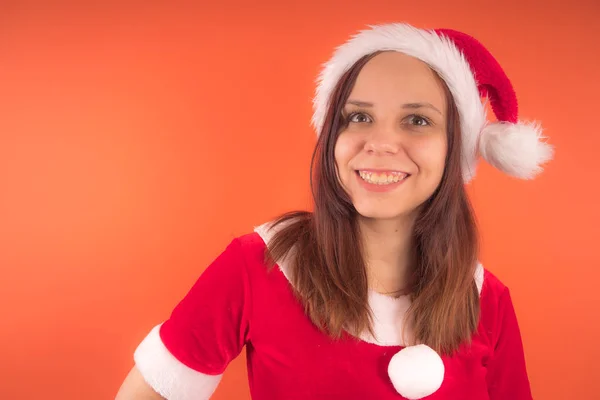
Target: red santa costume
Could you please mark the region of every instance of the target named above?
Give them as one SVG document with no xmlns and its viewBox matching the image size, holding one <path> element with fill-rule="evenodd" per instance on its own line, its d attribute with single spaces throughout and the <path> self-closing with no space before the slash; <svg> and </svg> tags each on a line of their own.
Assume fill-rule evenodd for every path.
<svg viewBox="0 0 600 400">
<path fill-rule="evenodd" d="M 165 398 L 171 400 L 198 400 L 210 398 L 228 364 L 246 347 L 250 388 L 253 400 L 375 399 L 382 400 L 418 399 L 447 400 L 518 400 L 531 398 L 519 328 L 508 289 L 493 275 L 479 264 L 473 277 L 480 295 L 480 320 L 471 342 L 449 356 L 441 356 L 424 344 L 408 346 L 403 343 L 403 317 L 410 304 L 409 296 L 394 298 L 369 291 L 369 305 L 373 313 L 373 335 L 365 334 L 355 337 L 346 334 L 341 340 L 334 340 L 318 329 L 305 314 L 303 306 L 294 294 L 286 259 L 278 260 L 276 268 L 269 272 L 264 261 L 264 250 L 275 230 L 266 222 L 251 233 L 234 239 L 203 273 L 189 292 L 177 306 L 168 320 L 152 329 L 135 351 L 134 360 L 146 382 Z M 313 125 L 320 133 L 333 89 L 341 77 L 361 57 L 379 51 L 399 51 L 424 61 L 445 81 L 457 105 L 462 131 L 462 170 L 465 183 L 473 178 L 478 155 L 505 173 L 524 179 L 532 179 L 552 156 L 552 148 L 543 141 L 539 125 L 519 123 L 516 97 L 510 82 L 493 56 L 473 37 L 451 30 L 422 30 L 403 23 L 370 27 L 356 35 L 336 50 L 320 75 L 314 105 Z M 481 96 L 489 98 L 498 122 L 488 124 Z"/>
</svg>

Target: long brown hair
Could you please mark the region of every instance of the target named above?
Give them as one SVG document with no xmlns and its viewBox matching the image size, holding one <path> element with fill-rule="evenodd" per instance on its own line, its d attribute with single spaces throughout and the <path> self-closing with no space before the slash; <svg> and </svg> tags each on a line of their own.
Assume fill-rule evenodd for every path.
<svg viewBox="0 0 600 400">
<path fill-rule="evenodd" d="M 334 157 L 334 148 L 340 132 L 345 126 L 342 109 L 352 90 L 359 72 L 376 53 L 362 58 L 342 76 L 332 95 L 324 125 L 312 155 L 311 170 L 311 186 L 314 203 L 314 212 L 296 211 L 285 213 L 274 220 L 273 227 L 282 224 L 269 242 L 265 255 L 269 268 L 286 256 L 291 281 L 296 294 L 303 304 L 307 315 L 321 330 L 335 338 L 341 337 L 344 331 L 356 335 L 366 331 L 372 333 L 372 317 L 368 302 L 368 285 L 356 210 L 340 183 Z M 479 317 L 479 295 L 473 278 L 477 260 L 478 246 L 478 234 L 473 211 L 463 184 L 461 172 L 461 137 L 457 107 L 445 83 L 448 108 L 447 136 L 448 146 L 445 169 L 439 186 L 431 197 L 421 206 L 414 228 L 416 263 L 412 271 L 413 281 L 410 292 L 411 304 L 405 321 L 411 324 L 413 334 L 410 343 L 423 343 L 444 354 L 451 354 L 464 342 L 469 342 L 472 334 L 476 329 Z"/>
</svg>

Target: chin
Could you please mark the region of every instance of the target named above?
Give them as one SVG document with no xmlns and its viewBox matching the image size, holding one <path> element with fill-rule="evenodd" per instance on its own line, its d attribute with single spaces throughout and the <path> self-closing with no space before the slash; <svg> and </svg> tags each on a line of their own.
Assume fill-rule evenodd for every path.
<svg viewBox="0 0 600 400">
<path fill-rule="evenodd" d="M 363 205 L 357 204 L 355 208 L 360 217 L 367 219 L 382 220 L 392 220 L 402 218 L 413 214 L 416 209 L 410 208 L 402 208 L 398 207 L 394 209 L 388 207 L 384 207 L 376 205 Z"/>
</svg>

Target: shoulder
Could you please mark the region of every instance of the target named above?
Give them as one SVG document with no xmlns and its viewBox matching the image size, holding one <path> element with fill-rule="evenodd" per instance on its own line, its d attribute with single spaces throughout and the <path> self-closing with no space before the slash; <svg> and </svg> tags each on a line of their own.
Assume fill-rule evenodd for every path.
<svg viewBox="0 0 600 400">
<path fill-rule="evenodd" d="M 265 256 L 265 252 L 267 248 L 266 244 L 262 237 L 256 232 L 249 232 L 234 238 L 230 246 L 234 246 L 235 250 L 238 254 L 239 259 L 243 262 L 244 266 L 250 275 L 254 275 L 263 273 L 267 270 L 267 266 Z"/>
<path fill-rule="evenodd" d="M 234 238 L 233 242 L 236 246 L 238 251 L 249 261 L 256 261 L 257 257 L 262 260 L 262 257 L 258 257 L 266 251 L 266 244 L 263 239 L 256 231 L 251 231 L 253 232 L 248 232 Z"/>
<path fill-rule="evenodd" d="M 514 311 L 509 288 L 493 273 L 486 269 L 483 271 L 484 277 L 480 299 L 480 327 L 483 331 L 481 333 L 488 337 L 491 343 L 495 343 L 499 335 L 503 328 L 504 320 L 507 314 Z"/>
<path fill-rule="evenodd" d="M 220 250 L 220 256 L 227 255 L 237 260 L 237 264 L 246 264 L 246 266 L 256 266 L 256 264 L 265 264 L 265 259 L 264 257 L 268 241 L 273 234 L 272 230 L 269 227 L 269 222 L 256 226 L 253 230 L 249 230 L 239 235 L 230 238 L 228 244 Z"/>
<path fill-rule="evenodd" d="M 487 268 L 483 268 L 484 277 L 484 281 L 482 291 L 482 295 L 484 291 L 488 291 L 492 293 L 500 292 L 506 290 L 507 286 L 503 283 L 501 279 Z"/>
<path fill-rule="evenodd" d="M 271 222 L 267 222 L 260 225 L 255 226 L 253 230 L 235 237 L 229 245 L 227 251 L 235 252 L 237 257 L 242 263 L 250 276 L 255 278 L 260 277 L 264 277 L 267 271 L 266 253 L 268 244 L 275 233 L 277 229 L 271 228 Z M 281 260 L 278 260 L 278 269 L 282 269 Z"/>
<path fill-rule="evenodd" d="M 267 268 L 265 260 L 265 252 L 266 248 L 265 244 L 259 235 L 255 232 L 247 232 L 237 236 L 230 237 L 221 248 L 217 250 L 211 262 L 208 263 L 198 276 L 195 286 L 201 285 L 208 286 L 212 289 L 227 292 L 229 288 L 238 290 L 243 286 L 246 290 L 250 289 L 249 285 L 266 274 Z"/>
<path fill-rule="evenodd" d="M 505 296 L 509 289 L 497 276 L 488 269 L 482 268 L 483 280 L 481 290 L 481 301 L 482 307 L 487 306 L 492 306 L 497 303 Z"/>
<path fill-rule="evenodd" d="M 236 237 L 233 240 L 241 254 L 242 254 L 248 263 L 253 264 L 265 264 L 265 252 L 269 243 L 273 237 L 281 228 L 280 226 L 274 227 L 272 220 L 258 225 L 254 226 L 253 230 Z"/>
</svg>

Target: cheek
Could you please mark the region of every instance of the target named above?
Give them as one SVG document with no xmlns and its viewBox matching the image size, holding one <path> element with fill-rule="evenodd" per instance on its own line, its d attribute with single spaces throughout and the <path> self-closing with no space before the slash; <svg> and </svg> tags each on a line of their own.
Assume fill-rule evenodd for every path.
<svg viewBox="0 0 600 400">
<path fill-rule="evenodd" d="M 347 172 L 349 163 L 353 156 L 355 152 L 354 148 L 354 144 L 343 135 L 340 135 L 336 143 L 334 151 L 335 161 L 341 176 L 343 177 Z"/>
<path fill-rule="evenodd" d="M 421 173 L 429 175 L 441 176 L 443 173 L 447 151 L 447 141 L 444 135 L 439 137 L 431 137 L 413 145 L 412 158 L 417 164 Z"/>
</svg>

